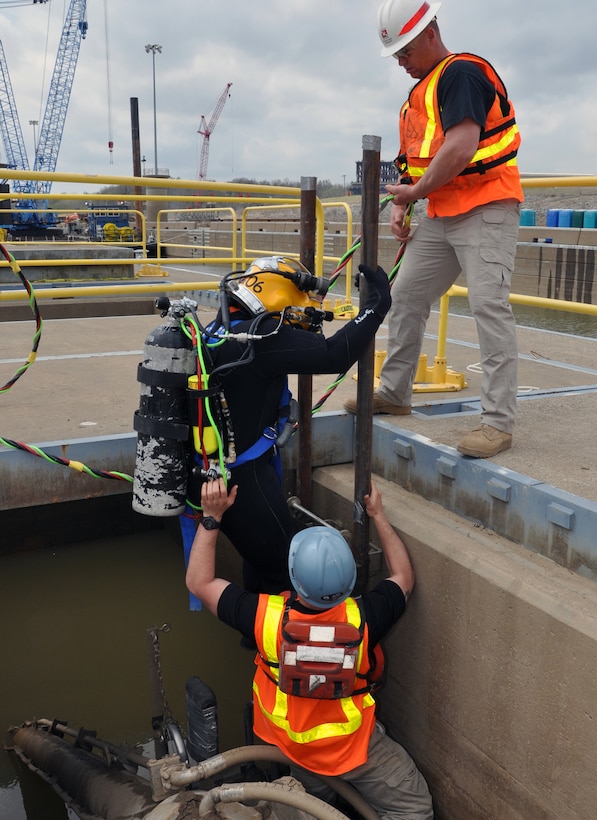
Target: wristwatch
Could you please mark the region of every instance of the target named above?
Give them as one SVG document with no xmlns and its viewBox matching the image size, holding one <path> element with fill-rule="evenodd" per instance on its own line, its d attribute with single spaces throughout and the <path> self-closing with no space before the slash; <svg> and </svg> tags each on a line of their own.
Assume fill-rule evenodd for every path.
<svg viewBox="0 0 597 820">
<path fill-rule="evenodd" d="M 200 523 L 204 528 L 208 530 L 212 530 L 219 529 L 221 525 L 221 522 L 216 520 L 213 516 L 205 516 L 200 519 Z"/>
</svg>

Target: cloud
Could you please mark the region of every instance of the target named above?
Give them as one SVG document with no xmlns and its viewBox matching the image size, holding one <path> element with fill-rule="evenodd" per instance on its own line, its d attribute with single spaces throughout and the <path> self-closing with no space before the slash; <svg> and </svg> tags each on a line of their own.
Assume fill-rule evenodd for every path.
<svg viewBox="0 0 597 820">
<path fill-rule="evenodd" d="M 188 0 L 152 3 L 142 0 L 97 0 L 88 3 L 88 33 L 81 45 L 56 171 L 125 175 L 132 174 L 130 99 L 138 98 L 141 147 L 148 169 L 154 162 L 152 55 L 145 52 L 145 44 L 160 43 L 163 51 L 155 56 L 158 166 L 169 168 L 171 176 L 196 180 L 202 139 L 197 133 L 203 114 L 208 120 L 216 100 L 229 82 L 233 85 L 210 141 L 208 178 L 226 181 L 236 177 L 297 180 L 306 175 L 337 182 L 354 179 L 355 162 L 361 158 L 363 134 L 376 134 L 382 138 L 382 159 L 393 159 L 397 146 L 397 114 L 412 82 L 394 61 L 380 58 L 376 26 L 378 0 L 224 0 L 211 4 Z M 593 55 L 597 8 L 591 0 L 581 0 L 569 8 L 552 0 L 503 0 L 498 14 L 479 0 L 444 0 L 438 16 L 445 43 L 450 49 L 472 51 L 488 58 L 502 76 L 514 102 L 523 139 L 520 160 L 522 172 L 595 173 L 595 152 L 597 67 Z M 29 119 L 41 120 L 67 2 L 10 8 L 0 0 L 0 32 L 31 164 L 33 134 Z"/>
</svg>

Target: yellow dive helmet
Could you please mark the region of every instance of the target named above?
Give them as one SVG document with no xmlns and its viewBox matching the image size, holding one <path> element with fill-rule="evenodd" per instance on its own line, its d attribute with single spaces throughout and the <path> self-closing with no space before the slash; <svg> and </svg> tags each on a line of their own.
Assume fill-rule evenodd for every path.
<svg viewBox="0 0 597 820">
<path fill-rule="evenodd" d="M 284 318 L 288 323 L 306 328 L 320 326 L 323 319 L 322 301 L 329 286 L 328 280 L 313 275 L 299 261 L 282 256 L 256 258 L 244 272 L 229 274 L 226 278 L 226 289 L 232 299 L 255 316 L 265 313 L 284 313 Z"/>
</svg>

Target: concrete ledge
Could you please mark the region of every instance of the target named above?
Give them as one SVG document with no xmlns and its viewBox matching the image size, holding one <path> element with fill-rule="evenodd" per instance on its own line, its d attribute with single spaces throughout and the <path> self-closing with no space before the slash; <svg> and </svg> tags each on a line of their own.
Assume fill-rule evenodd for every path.
<svg viewBox="0 0 597 820">
<path fill-rule="evenodd" d="M 487 528 L 527 549 L 540 553 L 578 574 L 597 581 L 597 543 L 594 535 L 597 525 L 597 504 L 486 460 L 465 458 L 452 448 L 375 417 L 373 423 L 372 469 L 386 479 L 440 505 L 477 526 Z M 65 467 L 60 467 L 20 451 L 0 447 L 0 510 L 18 508 L 130 491 L 130 485 L 124 482 L 93 478 Z M 133 432 L 116 436 L 50 442 L 37 445 L 50 454 L 81 462 L 97 470 L 107 471 L 116 470 L 132 475 L 134 468 L 136 436 Z M 354 456 L 354 417 L 348 413 L 321 412 L 313 420 L 312 463 L 314 467 L 352 463 Z M 282 451 L 286 484 L 291 487 L 296 466 L 297 438 L 293 437 L 289 446 Z"/>
<path fill-rule="evenodd" d="M 134 277 L 134 264 L 112 264 L 110 260 L 134 260 L 134 252 L 132 248 L 120 245 L 109 246 L 103 245 L 43 242 L 38 244 L 8 243 L 7 247 L 17 261 L 22 263 L 23 273 L 30 282 L 63 281 L 81 281 L 109 279 L 129 279 Z M 0 270 L 0 283 L 15 283 L 15 274 L 8 268 L 3 266 Z M 70 259 L 72 265 L 52 264 Z M 106 264 L 97 264 L 99 260 L 106 260 Z M 85 260 L 93 261 L 95 264 L 86 264 Z M 80 260 L 80 264 L 75 263 Z"/>
<path fill-rule="evenodd" d="M 127 481 L 94 477 L 84 472 L 46 460 L 18 449 L 0 447 L 0 510 L 27 509 L 33 506 L 74 501 L 131 492 L 131 484 Z M 96 472 L 118 471 L 131 476 L 134 468 L 136 435 L 123 434 L 111 436 L 72 440 L 61 442 L 42 442 L 34 446 L 51 456 L 82 464 Z"/>
<path fill-rule="evenodd" d="M 373 443 L 372 460 L 373 470 L 387 479 L 416 493 L 531 550 L 544 554 L 569 569 L 597 581 L 597 544 L 595 533 L 597 525 L 597 504 L 495 464 L 488 460 L 466 458 L 451 447 L 437 443 L 424 436 L 396 426 L 380 418 L 373 420 Z"/>
<path fill-rule="evenodd" d="M 597 586 L 565 569 L 379 477 L 389 519 L 406 541 L 418 576 L 415 591 L 406 613 L 388 641 L 389 679 L 380 696 L 381 716 L 391 734 L 407 747 L 426 776 L 435 801 L 436 820 L 494 820 L 591 818 L 597 800 L 595 706 L 595 670 L 597 666 Z M 351 466 L 321 468 L 314 473 L 314 511 L 351 525 L 355 474 Z"/>
<path fill-rule="evenodd" d="M 114 299 L 105 300 L 100 297 L 86 299 L 64 297 L 50 301 L 45 299 L 42 307 L 44 320 L 109 316 L 155 315 L 155 297 L 147 296 L 141 297 L 122 297 L 118 300 Z M 17 321 L 28 321 L 33 317 L 29 304 L 4 302 L 0 304 L 0 322 Z"/>
</svg>

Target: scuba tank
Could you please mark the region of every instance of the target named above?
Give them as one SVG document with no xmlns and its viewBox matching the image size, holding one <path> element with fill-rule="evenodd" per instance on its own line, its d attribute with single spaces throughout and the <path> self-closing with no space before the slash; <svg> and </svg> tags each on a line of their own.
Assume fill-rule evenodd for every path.
<svg viewBox="0 0 597 820">
<path fill-rule="evenodd" d="M 134 416 L 134 428 L 138 435 L 133 483 L 133 509 L 142 514 L 156 516 L 178 516 L 185 508 L 191 449 L 189 445 L 191 432 L 188 418 L 187 397 L 188 378 L 196 373 L 196 360 L 192 342 L 180 328 L 180 318 L 187 310 L 186 299 L 171 304 L 168 299 L 159 299 L 156 303 L 166 321 L 151 332 L 145 341 L 143 362 L 139 364 L 137 378 L 141 384 L 140 405 Z"/>
</svg>

